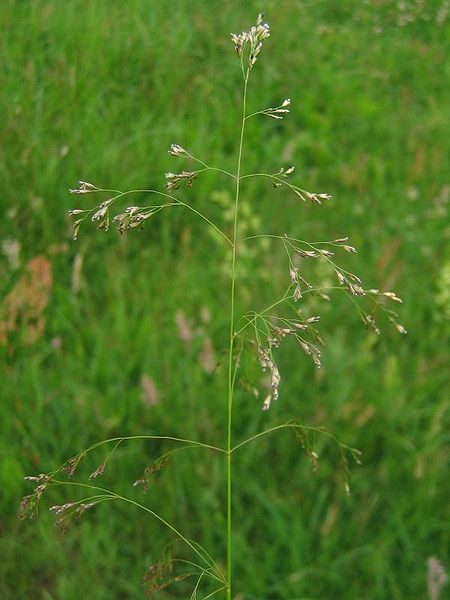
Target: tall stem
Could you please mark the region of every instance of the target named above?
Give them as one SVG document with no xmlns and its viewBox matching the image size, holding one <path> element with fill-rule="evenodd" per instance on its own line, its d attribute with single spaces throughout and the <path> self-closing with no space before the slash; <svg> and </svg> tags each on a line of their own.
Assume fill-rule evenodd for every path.
<svg viewBox="0 0 450 600">
<path fill-rule="evenodd" d="M 232 444 L 232 409 L 234 389 L 233 362 L 235 318 L 235 292 L 237 245 L 237 231 L 239 199 L 240 192 L 241 166 L 246 116 L 246 108 L 247 88 L 249 71 L 247 69 L 244 75 L 244 82 L 241 126 L 236 177 L 236 186 L 233 231 L 231 296 L 230 317 L 229 357 L 228 372 L 228 392 L 227 415 L 227 577 L 228 585 L 226 591 L 226 596 L 227 600 L 231 600 L 232 596 L 232 466 L 231 462 Z"/>
</svg>

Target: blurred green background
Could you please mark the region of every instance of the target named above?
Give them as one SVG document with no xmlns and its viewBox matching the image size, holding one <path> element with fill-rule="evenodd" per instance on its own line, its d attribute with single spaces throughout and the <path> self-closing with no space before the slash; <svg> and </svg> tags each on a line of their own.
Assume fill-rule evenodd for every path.
<svg viewBox="0 0 450 600">
<path fill-rule="evenodd" d="M 158 214 L 140 234 L 99 233 L 88 224 L 73 243 L 68 208 L 88 207 L 93 198 L 65 193 L 80 179 L 111 188 L 164 188 L 164 172 L 189 167 L 166 153 L 175 141 L 210 163 L 234 170 L 238 130 L 241 75 L 229 34 L 248 28 L 262 9 L 273 31 L 251 76 L 250 110 L 276 105 L 290 96 L 292 111 L 284 121 L 252 120 L 248 125 L 243 170 L 272 172 L 295 163 L 295 183 L 312 191 L 332 193 L 334 199 L 325 206 L 308 206 L 259 180 L 245 185 L 242 212 L 244 234 L 284 233 L 316 241 L 349 235 L 359 254 L 344 257 L 346 267 L 362 276 L 366 286 L 396 291 L 405 301 L 398 312 L 409 336 L 400 336 L 390 323 L 380 321 L 382 337 L 365 330 L 353 306 L 343 297 L 305 302 L 310 314 L 321 313 L 320 331 L 327 343 L 320 373 L 296 347 L 287 342 L 278 354 L 283 381 L 278 402 L 265 414 L 251 391 L 261 378 L 251 359 L 243 361 L 235 405 L 235 441 L 294 417 L 311 426 L 323 426 L 364 454 L 362 466 L 352 468 L 351 496 L 345 494 L 337 451 L 320 436 L 314 443 L 321 460 L 316 474 L 293 436 L 285 433 L 263 439 L 235 456 L 235 600 L 377 599 L 427 598 L 426 560 L 433 555 L 449 566 L 448 491 L 448 321 L 450 313 L 448 226 L 450 126 L 450 5 L 444 1 L 285 0 L 260 2 L 181 0 L 2 0 L 0 7 L 0 204 L 0 280 L 1 440 L 0 595 L 2 599 L 95 600 L 144 597 L 141 577 L 172 536 L 152 519 L 126 505 L 106 504 L 95 508 L 61 538 L 47 506 L 73 499 L 75 492 L 61 489 L 47 495 L 37 522 L 18 521 L 18 503 L 32 488 L 23 476 L 49 471 L 86 446 L 115 435 L 165 434 L 224 444 L 227 325 L 229 278 L 226 250 L 195 216 L 179 209 Z M 132 485 L 147 465 L 169 447 L 165 443 L 124 444 L 109 464 L 102 483 L 147 504 L 224 561 L 224 472 L 220 458 L 199 450 L 178 455 L 155 478 L 146 497 Z M 243 255 L 238 279 L 241 309 L 261 308 L 280 296 L 289 282 L 285 256 L 276 244 L 252 244 Z M 179 194 L 230 230 L 231 187 L 222 176 L 206 175 Z M 326 267 L 310 271 L 317 284 L 334 280 Z M 170 588 L 161 598 L 189 598 L 183 584 Z M 100 452 L 78 474 L 83 481 L 105 456 Z M 190 339 L 180 340 L 180 326 L 191 331 Z M 149 203 L 143 194 L 129 204 Z"/>
</svg>

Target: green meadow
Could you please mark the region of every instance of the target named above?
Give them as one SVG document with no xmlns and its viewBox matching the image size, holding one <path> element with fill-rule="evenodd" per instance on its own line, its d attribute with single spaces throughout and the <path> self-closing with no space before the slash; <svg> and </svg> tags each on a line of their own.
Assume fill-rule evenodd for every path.
<svg viewBox="0 0 450 600">
<path fill-rule="evenodd" d="M 241 73 L 229 33 L 248 29 L 262 9 L 272 31 L 251 74 L 248 104 L 251 112 L 291 99 L 290 112 L 283 120 L 250 119 L 243 154 L 243 172 L 276 172 L 295 164 L 292 181 L 308 190 L 332 194 L 330 202 L 315 206 L 261 179 L 249 179 L 242 188 L 241 235 L 285 234 L 308 240 L 332 240 L 346 235 L 359 252 L 341 257 L 346 268 L 362 277 L 365 287 L 395 291 L 405 302 L 394 306 L 408 334 L 403 336 L 380 314 L 380 337 L 366 327 L 346 294 L 301 299 L 308 315 L 321 314 L 318 329 L 325 342 L 321 370 L 288 339 L 279 350 L 280 398 L 266 413 L 261 410 L 265 383 L 251 344 L 245 346 L 237 379 L 233 433 L 236 442 L 293 418 L 310 427 L 322 428 L 362 453 L 362 465 L 350 465 L 350 496 L 347 492 L 339 448 L 325 436 L 312 432 L 309 440 L 319 459 L 316 469 L 294 435 L 286 430 L 245 446 L 234 458 L 234 600 L 427 600 L 427 560 L 434 555 L 449 572 L 449 369 L 450 269 L 448 203 L 450 196 L 450 5 L 443 0 L 395 2 L 388 0 L 268 0 L 264 2 L 229 0 L 2 0 L 0 7 L 0 557 L 0 597 L 5 600 L 101 600 L 146 598 L 142 578 L 174 536 L 155 519 L 127 503 L 107 502 L 91 509 L 61 536 L 49 507 L 83 497 L 81 489 L 67 485 L 45 493 L 37 520 L 20 520 L 18 506 L 34 485 L 23 477 L 51 471 L 78 452 L 102 439 L 146 434 L 191 438 L 213 445 L 225 445 L 227 356 L 230 278 L 228 249 L 195 214 L 178 207 L 159 212 L 140 231 L 100 232 L 87 220 L 74 242 L 68 209 L 92 207 L 93 194 L 69 195 L 80 179 L 110 189 L 164 189 L 166 172 L 189 169 L 189 161 L 167 155 L 170 144 L 177 143 L 209 163 L 234 172 L 239 133 Z M 171 447 L 166 441 L 132 441 L 120 445 L 97 482 L 152 508 L 225 564 L 225 476 L 222 456 L 199 449 L 177 453 L 160 472 L 152 474 L 147 494 L 134 485 L 148 465 Z M 281 296 L 290 282 L 284 249 L 269 239 L 244 241 L 238 269 L 238 313 L 262 309 Z M 230 232 L 234 186 L 223 174 L 204 173 L 190 190 L 181 185 L 178 195 Z M 305 262 L 305 276 L 326 287 L 336 285 L 335 274 L 320 261 Z M 84 482 L 106 456 L 101 448 L 83 462 L 73 479 Z M 178 582 L 152 598 L 190 598 L 192 580 Z M 140 192 L 121 205 L 147 205 L 153 200 Z M 177 542 L 173 554 L 189 558 L 186 548 Z M 212 590 L 205 585 L 197 600 Z"/>
</svg>

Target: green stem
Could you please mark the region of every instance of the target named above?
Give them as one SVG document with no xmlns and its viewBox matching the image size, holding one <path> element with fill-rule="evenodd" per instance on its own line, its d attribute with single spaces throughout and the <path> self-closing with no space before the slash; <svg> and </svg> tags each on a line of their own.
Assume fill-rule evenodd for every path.
<svg viewBox="0 0 450 600">
<path fill-rule="evenodd" d="M 215 167 L 212 167 L 203 161 L 192 155 L 189 152 L 185 151 L 187 156 L 189 157 L 200 164 L 206 168 L 203 170 L 211 170 L 215 171 L 220 172 L 234 179 L 235 179 L 235 175 L 223 169 Z"/>
<path fill-rule="evenodd" d="M 231 452 L 234 452 L 240 448 L 257 439 L 276 431 L 284 429 L 299 430 L 318 433 L 322 434 L 335 442 L 340 449 L 341 453 L 345 451 L 349 452 L 354 457 L 359 457 L 361 453 L 358 449 L 349 446 L 343 443 L 336 437 L 324 428 L 320 427 L 306 426 L 299 423 L 289 422 L 265 430 L 254 435 L 241 442 L 232 448 Z"/>
<path fill-rule="evenodd" d="M 189 204 L 184 202 L 173 196 L 169 194 L 151 189 L 146 190 L 133 190 L 126 192 L 121 193 L 117 198 L 119 198 L 132 193 L 151 193 L 165 197 L 176 201 L 172 204 L 161 205 L 162 207 L 175 206 L 182 206 L 191 211 L 201 218 L 220 234 L 230 245 L 231 241 L 229 239 L 219 227 L 209 219 L 202 213 Z"/>
<path fill-rule="evenodd" d="M 250 173 L 241 177 L 241 181 L 242 180 L 255 177 L 261 177 L 268 178 L 280 184 L 285 185 L 290 188 L 299 191 L 303 193 L 308 193 L 307 191 L 293 184 L 289 183 L 286 179 L 279 177 L 275 174 L 261 173 Z"/>
<path fill-rule="evenodd" d="M 108 489 L 93 485 L 77 482 L 58 480 L 53 480 L 53 483 L 59 485 L 73 486 L 90 489 L 106 493 L 110 499 L 116 499 L 133 505 L 145 511 L 154 517 L 168 528 L 187 545 L 205 562 L 211 567 L 220 575 L 220 572 L 213 561 L 209 562 L 209 556 L 200 545 L 201 552 L 192 541 L 188 539 L 177 529 L 160 515 L 142 504 L 130 498 L 121 495 Z"/>
<path fill-rule="evenodd" d="M 231 600 L 232 596 L 232 466 L 231 462 L 232 444 L 232 410 L 234 387 L 234 380 L 233 357 L 235 334 L 234 336 L 235 320 L 235 295 L 237 244 L 237 231 L 240 188 L 242 154 L 243 148 L 245 126 L 247 90 L 249 72 L 247 68 L 244 77 L 244 83 L 241 128 L 237 165 L 236 180 L 236 187 L 233 230 L 231 295 L 229 350 L 228 379 L 227 433 L 227 578 L 226 599 Z"/>
</svg>

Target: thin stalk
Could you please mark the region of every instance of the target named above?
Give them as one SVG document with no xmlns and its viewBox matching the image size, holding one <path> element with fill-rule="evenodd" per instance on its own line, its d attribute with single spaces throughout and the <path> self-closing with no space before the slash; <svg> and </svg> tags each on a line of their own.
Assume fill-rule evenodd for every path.
<svg viewBox="0 0 450 600">
<path fill-rule="evenodd" d="M 137 189 L 129 190 L 124 192 L 119 190 L 105 189 L 97 188 L 89 193 L 100 192 L 112 193 L 116 194 L 112 199 L 114 202 L 126 196 L 133 194 L 155 194 L 173 200 L 173 202 L 156 206 L 142 207 L 150 210 L 155 209 L 155 214 L 164 208 L 167 208 L 177 206 L 181 206 L 189 210 L 205 221 L 209 225 L 222 237 L 226 240 L 228 244 L 232 243 L 226 234 L 213 222 L 205 215 L 194 207 L 170 194 L 158 190 L 148 189 Z M 83 211 L 86 215 L 85 219 L 91 214 L 97 211 L 99 207 L 97 207 Z M 234 176 L 222 170 L 211 167 L 207 167 L 207 169 L 203 169 L 203 171 L 208 170 L 221 171 L 234 178 Z"/>
<path fill-rule="evenodd" d="M 219 227 L 209 219 L 202 213 L 189 204 L 184 202 L 173 196 L 169 194 L 151 189 L 146 190 L 133 190 L 125 192 L 121 192 L 116 199 L 132 193 L 151 193 L 165 197 L 169 198 L 176 201 L 172 204 L 161 205 L 162 207 L 175 206 L 177 205 L 182 206 L 194 213 L 206 222 L 222 236 L 229 243 L 231 243 L 229 239 Z"/>
<path fill-rule="evenodd" d="M 235 295 L 237 244 L 237 235 L 238 213 L 240 189 L 241 167 L 244 136 L 246 117 L 246 109 L 247 89 L 249 72 L 247 68 L 244 75 L 244 83 L 242 109 L 242 116 L 237 166 L 236 177 L 236 186 L 233 229 L 232 262 L 231 298 L 230 307 L 230 325 L 229 348 L 228 381 L 227 431 L 227 578 L 226 599 L 231 600 L 232 595 L 232 466 L 231 462 L 232 442 L 232 409 L 234 388 L 233 363 L 235 316 Z"/>
<path fill-rule="evenodd" d="M 204 600 L 206 600 L 210 598 L 219 592 L 227 588 L 225 587 L 227 586 L 222 586 L 224 587 L 221 587 L 212 592 L 205 597 Z"/>
<path fill-rule="evenodd" d="M 235 179 L 235 175 L 223 169 L 215 167 L 212 167 L 203 161 L 199 159 L 191 154 L 185 150 L 185 154 L 193 160 L 205 167 L 204 171 L 205 170 L 212 170 L 223 173 L 224 174 L 234 179 Z"/>
<path fill-rule="evenodd" d="M 111 490 L 89 484 L 85 484 L 80 482 L 76 482 L 59 480 L 53 480 L 53 483 L 59 485 L 73 486 L 90 489 L 106 493 L 109 497 L 109 499 L 117 499 L 133 505 L 145 511 L 154 517 L 168 528 L 187 545 L 204 561 L 213 569 L 217 569 L 217 574 L 220 575 L 220 571 L 216 566 L 213 561 L 209 562 L 209 556 L 205 550 L 200 546 L 201 552 L 196 546 L 194 542 L 188 539 L 177 529 L 160 515 L 147 507 L 132 499 L 121 495 Z"/>
</svg>

